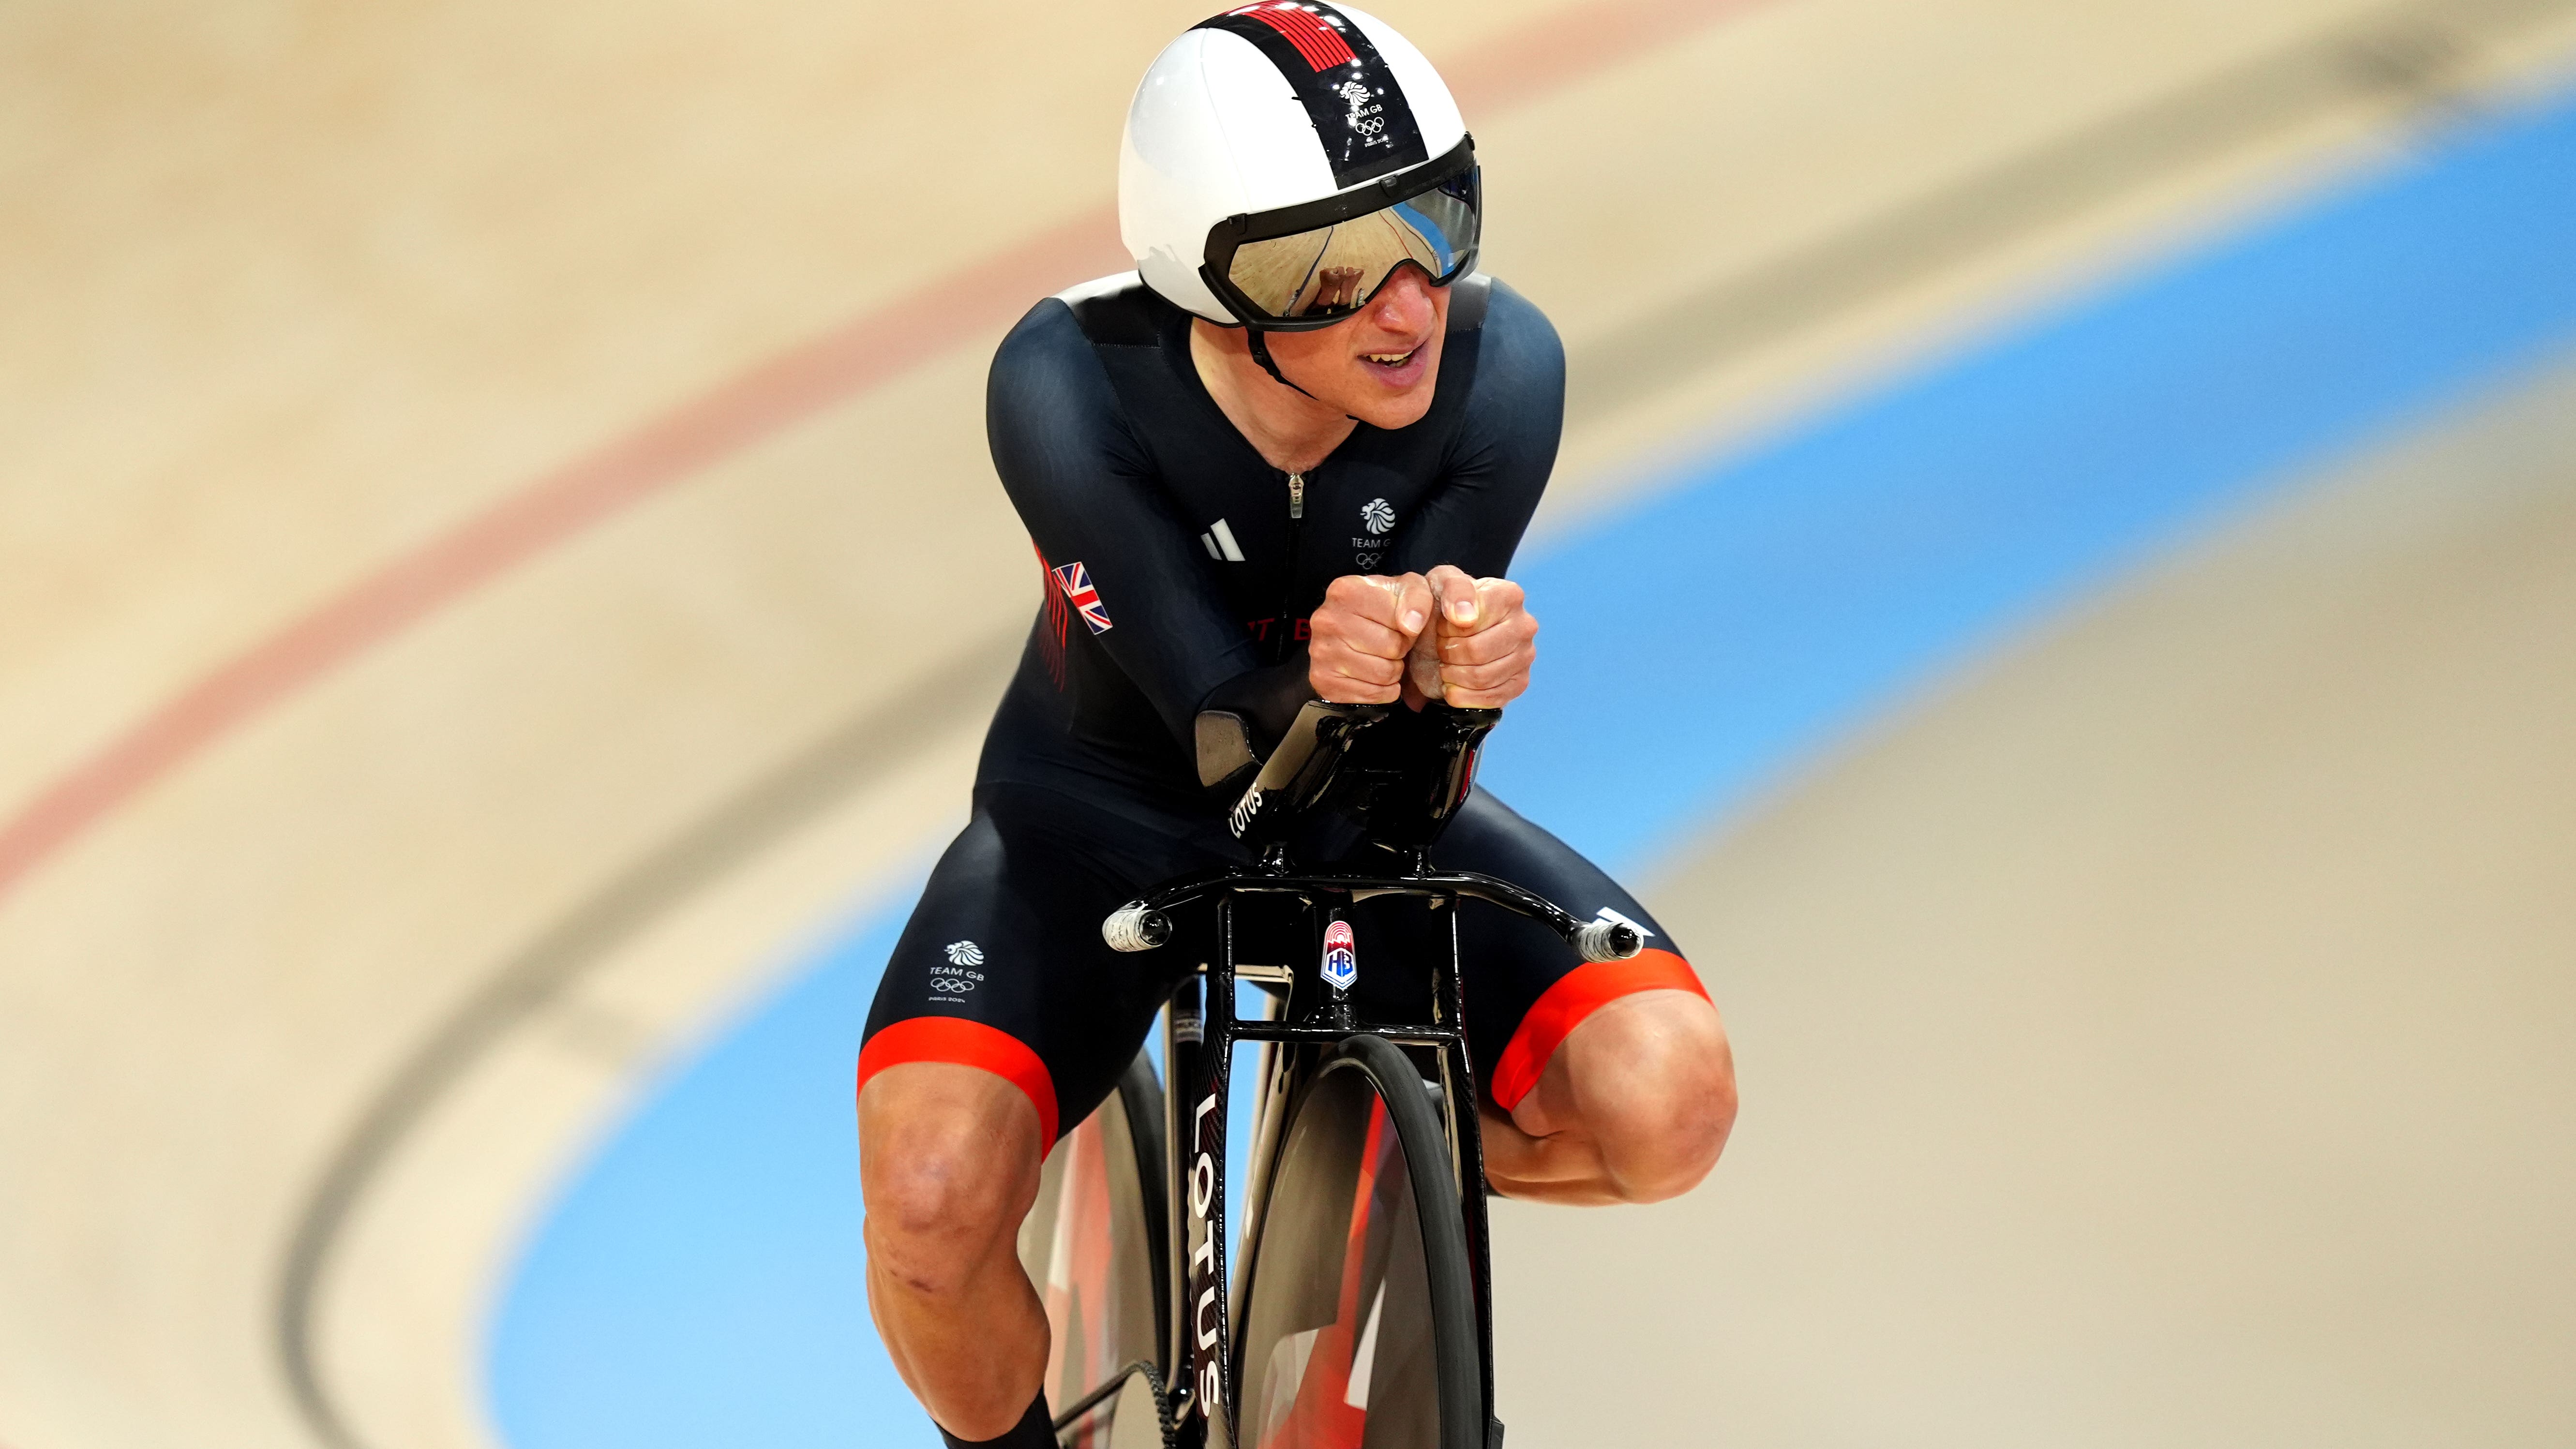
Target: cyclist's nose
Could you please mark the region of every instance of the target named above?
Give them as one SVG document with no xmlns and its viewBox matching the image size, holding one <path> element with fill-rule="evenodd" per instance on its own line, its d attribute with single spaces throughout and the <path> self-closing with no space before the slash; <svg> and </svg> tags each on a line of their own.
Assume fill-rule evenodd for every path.
<svg viewBox="0 0 2576 1449">
<path fill-rule="evenodd" d="M 1368 308 L 1370 319 L 1384 330 L 1409 336 L 1422 333 L 1432 325 L 1436 311 L 1429 281 L 1414 267 L 1401 267 L 1381 285 Z"/>
</svg>

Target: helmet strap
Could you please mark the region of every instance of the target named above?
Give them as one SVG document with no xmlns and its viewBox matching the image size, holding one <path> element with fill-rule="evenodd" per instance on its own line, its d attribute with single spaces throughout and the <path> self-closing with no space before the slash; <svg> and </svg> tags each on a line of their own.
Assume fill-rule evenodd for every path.
<svg viewBox="0 0 2576 1449">
<path fill-rule="evenodd" d="M 1285 377 L 1267 348 L 1264 330 L 1256 327 L 1246 327 L 1249 350 L 1252 356 L 1266 372 L 1281 384 L 1313 399 L 1313 394 Z"/>
<path fill-rule="evenodd" d="M 1246 327 L 1249 351 L 1256 361 L 1278 382 L 1310 398 L 1320 402 L 1312 393 L 1285 377 L 1268 350 L 1263 329 Z M 1353 414 L 1344 414 L 1355 422 L 1361 421 Z"/>
</svg>

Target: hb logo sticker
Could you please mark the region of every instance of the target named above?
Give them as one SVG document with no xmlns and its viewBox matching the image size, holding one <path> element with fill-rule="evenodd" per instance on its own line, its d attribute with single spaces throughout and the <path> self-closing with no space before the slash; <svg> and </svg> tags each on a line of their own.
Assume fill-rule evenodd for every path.
<svg viewBox="0 0 2576 1449">
<path fill-rule="evenodd" d="M 1356 979 L 1356 963 L 1353 932 L 1347 921 L 1335 920 L 1327 926 L 1321 972 L 1323 979 L 1337 990 L 1348 991 Z"/>
</svg>

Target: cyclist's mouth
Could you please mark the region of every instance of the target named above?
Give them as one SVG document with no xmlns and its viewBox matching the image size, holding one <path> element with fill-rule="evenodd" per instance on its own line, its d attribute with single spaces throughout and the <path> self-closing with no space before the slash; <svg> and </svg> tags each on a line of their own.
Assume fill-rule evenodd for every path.
<svg viewBox="0 0 2576 1449">
<path fill-rule="evenodd" d="M 1404 352 L 1382 352 L 1361 354 L 1361 361 L 1383 381 L 1398 386 L 1408 385 L 1417 380 L 1423 370 L 1427 346 L 1426 342 Z"/>
</svg>

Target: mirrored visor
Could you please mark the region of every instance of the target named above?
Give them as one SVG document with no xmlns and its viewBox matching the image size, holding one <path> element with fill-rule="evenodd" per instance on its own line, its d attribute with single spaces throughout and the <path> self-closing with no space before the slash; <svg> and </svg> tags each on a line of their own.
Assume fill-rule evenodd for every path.
<svg viewBox="0 0 2576 1449">
<path fill-rule="evenodd" d="M 1339 223 L 1237 246 L 1227 264 L 1228 281 L 1269 318 L 1287 320 L 1335 317 L 1359 309 L 1398 265 L 1410 261 L 1419 266 L 1434 284 L 1448 284 L 1475 250 L 1479 226 L 1475 173 L 1471 170 L 1404 201 Z"/>
</svg>

